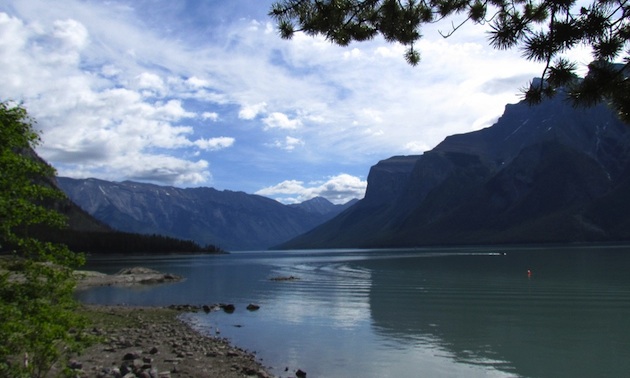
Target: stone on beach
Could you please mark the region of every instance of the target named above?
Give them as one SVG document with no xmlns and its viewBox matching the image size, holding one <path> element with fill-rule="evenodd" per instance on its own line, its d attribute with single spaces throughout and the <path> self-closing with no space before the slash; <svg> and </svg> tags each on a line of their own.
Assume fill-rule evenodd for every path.
<svg viewBox="0 0 630 378">
<path fill-rule="evenodd" d="M 85 306 L 90 311 L 98 313 L 101 318 L 110 317 L 117 321 L 124 319 L 125 325 L 115 324 L 111 326 L 112 319 L 103 324 L 97 324 L 88 332 L 100 338 L 100 343 L 89 348 L 80 355 L 76 356 L 68 366 L 73 372 L 73 376 L 107 378 L 116 377 L 139 378 L 137 377 L 166 378 L 181 376 L 196 377 L 240 377 L 244 375 L 262 377 L 270 376 L 256 360 L 254 355 L 231 345 L 224 339 L 209 337 L 194 330 L 186 323 L 176 318 L 182 312 L 166 308 L 150 308 L 115 306 Z"/>
</svg>

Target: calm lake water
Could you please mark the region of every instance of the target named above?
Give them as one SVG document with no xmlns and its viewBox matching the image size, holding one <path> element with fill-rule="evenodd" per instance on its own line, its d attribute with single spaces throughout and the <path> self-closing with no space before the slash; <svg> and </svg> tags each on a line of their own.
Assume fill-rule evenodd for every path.
<svg viewBox="0 0 630 378">
<path fill-rule="evenodd" d="M 182 283 L 128 289 L 106 287 L 80 292 L 78 298 L 86 303 L 149 305 L 234 303 L 237 310 L 231 314 L 221 312 L 186 314 L 186 318 L 200 330 L 214 335 L 218 327 L 221 336 L 256 354 L 275 376 L 287 377 L 300 367 L 311 377 L 630 377 L 630 247 L 609 247 L 420 249 L 414 250 L 339 250 L 236 253 L 218 256 L 99 257 L 90 259 L 87 268 L 112 273 L 123 267 L 144 266 L 188 277 Z M 272 277 L 298 276 L 295 281 L 272 281 Z M 245 309 L 250 302 L 260 305 L 260 310 L 251 312 Z"/>
</svg>

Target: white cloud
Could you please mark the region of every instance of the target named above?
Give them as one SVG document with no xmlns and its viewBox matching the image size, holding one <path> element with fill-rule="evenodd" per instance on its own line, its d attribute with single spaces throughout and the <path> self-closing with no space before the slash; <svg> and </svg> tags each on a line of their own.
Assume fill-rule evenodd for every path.
<svg viewBox="0 0 630 378">
<path fill-rule="evenodd" d="M 359 178 L 348 174 L 340 174 L 329 178 L 326 182 L 312 183 L 307 185 L 303 182 L 298 180 L 287 180 L 273 186 L 267 187 L 257 191 L 256 194 L 275 198 L 284 203 L 299 203 L 317 197 L 323 197 L 336 204 L 343 204 L 355 198 L 359 199 L 364 197 L 367 182 Z"/>
<path fill-rule="evenodd" d="M 195 141 L 194 144 L 201 149 L 214 151 L 230 147 L 235 143 L 235 139 L 230 137 L 216 137 L 218 138 L 200 139 Z"/>
<path fill-rule="evenodd" d="M 304 146 L 306 144 L 303 140 L 289 136 L 286 136 L 284 140 L 276 140 L 270 145 L 273 147 L 279 148 L 287 151 L 291 151 L 300 146 Z"/>
<path fill-rule="evenodd" d="M 264 101 L 253 105 L 245 104 L 242 105 L 238 115 L 240 119 L 249 120 L 256 118 L 258 114 L 264 111 L 267 105 Z"/>
<path fill-rule="evenodd" d="M 305 144 L 303 140 L 289 136 L 288 135 L 285 139 L 285 149 L 289 150 L 293 150 L 295 147 L 304 145 Z"/>
<path fill-rule="evenodd" d="M 195 76 L 194 76 L 187 79 L 186 82 L 191 88 L 197 89 L 210 86 L 210 82 L 207 80 L 202 79 Z"/>
<path fill-rule="evenodd" d="M 413 154 L 421 154 L 431 149 L 430 148 L 427 144 L 426 144 L 419 141 L 410 141 L 404 145 L 405 149 L 409 152 Z"/>
<path fill-rule="evenodd" d="M 344 54 L 343 55 L 345 59 L 357 59 L 361 58 L 363 54 L 360 49 L 356 48 L 354 48 L 344 52 Z"/>
<path fill-rule="evenodd" d="M 207 182 L 211 177 L 208 171 L 208 162 L 204 160 L 191 161 L 179 159 L 165 155 L 128 154 L 123 156 L 115 156 L 108 160 L 107 164 L 103 164 L 103 159 L 96 164 L 72 164 L 68 165 L 61 163 L 56 167 L 59 175 L 78 178 L 97 177 L 107 180 L 118 181 L 122 178 L 132 180 L 150 182 L 165 185 L 175 185 L 182 186 L 197 185 Z M 125 170 L 125 175 L 121 177 L 120 170 Z"/>
<path fill-rule="evenodd" d="M 209 120 L 214 121 L 216 122 L 219 118 L 219 114 L 215 112 L 204 112 L 201 114 L 201 118 L 205 120 Z"/>
<path fill-rule="evenodd" d="M 166 91 L 165 84 L 162 78 L 156 74 L 147 72 L 143 72 L 135 78 L 136 86 L 139 89 L 146 90 L 146 94 L 150 96 L 161 95 Z"/>
<path fill-rule="evenodd" d="M 278 112 L 274 112 L 262 120 L 266 127 L 267 128 L 293 129 L 295 129 L 302 125 L 302 122 L 298 119 L 291 119 L 285 114 Z"/>
<path fill-rule="evenodd" d="M 195 117 L 195 112 L 187 111 L 181 99 L 164 98 L 170 91 L 163 77 L 156 73 L 143 70 L 132 76 L 118 68 L 116 63 L 95 64 L 93 72 L 83 66 L 92 59 L 87 51 L 92 39 L 86 26 L 74 19 L 53 20 L 49 23 L 41 22 L 29 24 L 0 12 L 0 52 L 0 77 L 0 88 L 4 96 L 22 101 L 37 121 L 37 128 L 42 130 L 43 143 L 38 151 L 44 158 L 55 163 L 60 173 L 83 172 L 89 175 L 117 175 L 116 179 L 127 178 L 144 178 L 151 181 L 169 183 L 198 183 L 210 179 L 206 160 L 190 161 L 176 157 L 174 153 L 169 157 L 162 150 L 177 150 L 194 144 L 188 139 L 194 129 L 180 124 L 183 120 Z M 205 149 L 228 146 L 226 139 L 213 142 L 206 140 Z M 146 98 L 147 91 L 164 99 L 152 102 Z"/>
<path fill-rule="evenodd" d="M 203 183 L 209 179 L 208 164 L 205 160 L 201 160 L 194 162 L 177 159 L 170 156 L 160 155 L 146 156 L 148 155 L 137 155 L 135 162 L 125 159 L 118 164 L 122 168 L 126 167 L 128 170 L 128 175 L 130 179 L 134 180 L 154 182 L 173 185 L 186 185 Z"/>
<path fill-rule="evenodd" d="M 384 135 L 385 133 L 382 129 L 378 129 L 374 130 L 370 128 L 369 128 L 365 130 L 365 133 L 374 137 L 379 137 Z"/>
<path fill-rule="evenodd" d="M 68 48 L 81 48 L 85 46 L 88 40 L 88 31 L 81 23 L 71 19 L 55 21 L 53 25 L 52 36 L 60 41 Z"/>
</svg>

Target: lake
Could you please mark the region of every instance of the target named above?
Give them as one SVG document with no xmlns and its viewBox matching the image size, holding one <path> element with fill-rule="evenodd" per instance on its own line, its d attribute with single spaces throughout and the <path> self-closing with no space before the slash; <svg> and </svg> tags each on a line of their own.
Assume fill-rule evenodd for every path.
<svg viewBox="0 0 630 378">
<path fill-rule="evenodd" d="M 236 345 L 255 353 L 275 376 L 288 377 L 299 367 L 311 377 L 619 377 L 630 375 L 630 246 L 605 246 L 601 247 L 466 248 L 395 250 L 334 250 L 241 252 L 224 255 L 91 257 L 86 268 L 113 274 L 122 267 L 143 266 L 188 277 L 181 283 L 133 288 L 102 287 L 79 292 L 77 298 L 87 303 L 159 306 L 174 304 L 194 304 L 234 303 L 236 312 L 191 313 L 183 316 L 199 330 L 214 335 L 218 332 Z M 245 310 L 249 303 L 260 305 L 258 312 Z M 276 281 L 271 278 L 290 276 L 297 280 Z"/>
</svg>

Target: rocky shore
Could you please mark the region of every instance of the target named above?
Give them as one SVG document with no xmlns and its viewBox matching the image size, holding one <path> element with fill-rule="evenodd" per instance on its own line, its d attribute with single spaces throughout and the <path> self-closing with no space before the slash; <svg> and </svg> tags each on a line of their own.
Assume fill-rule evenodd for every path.
<svg viewBox="0 0 630 378">
<path fill-rule="evenodd" d="M 83 305 L 80 310 L 91 320 L 93 327 L 89 332 L 97 338 L 97 343 L 72 359 L 69 366 L 76 377 L 172 378 L 187 377 L 271 377 L 269 373 L 256 359 L 254 355 L 231 345 L 225 340 L 200 334 L 178 318 L 182 312 L 175 308 L 163 308 Z"/>
<path fill-rule="evenodd" d="M 258 362 L 253 354 L 231 345 L 224 339 L 203 335 L 193 329 L 179 317 L 184 313 L 206 309 L 187 306 L 171 306 L 167 308 L 151 307 L 82 305 L 80 311 L 88 317 L 93 327 L 89 333 L 98 339 L 97 343 L 73 358 L 68 367 L 72 370 L 73 376 L 84 378 L 130 378 L 241 377 L 271 377 L 267 370 Z M 107 274 L 91 271 L 77 271 L 77 290 L 98 286 L 127 286 L 171 283 L 181 281 L 183 277 L 142 267 L 134 267 L 121 270 L 115 274 Z M 216 305 L 225 311 L 229 311 L 229 305 Z"/>
<path fill-rule="evenodd" d="M 163 273 L 152 269 L 141 267 L 134 267 L 121 270 L 115 274 L 107 274 L 94 271 L 76 271 L 75 274 L 78 280 L 77 285 L 78 290 L 96 286 L 126 286 L 150 284 L 169 283 L 177 282 L 183 280 L 183 277 L 168 273 Z"/>
<path fill-rule="evenodd" d="M 201 334 L 182 319 L 182 314 L 202 311 L 208 313 L 215 311 L 235 312 L 235 305 L 221 303 L 209 305 L 173 305 L 166 307 L 83 305 L 79 309 L 91 322 L 90 334 L 96 338 L 97 342 L 72 359 L 68 367 L 72 372 L 72 376 L 79 378 L 201 378 L 272 377 L 268 369 L 261 364 L 254 354 L 232 345 L 225 339 Z M 161 284 L 182 281 L 183 277 L 142 267 L 124 268 L 115 274 L 108 274 L 92 271 L 76 271 L 77 291 L 97 286 L 127 286 Z M 283 377 L 305 378 L 307 374 L 300 369 L 291 369 L 285 367 Z M 275 281 L 292 281 L 300 278 L 291 276 L 270 278 Z M 252 303 L 245 308 L 249 311 L 258 311 L 260 306 Z M 52 370 L 52 376 L 60 372 L 61 367 L 57 366 Z"/>
</svg>

